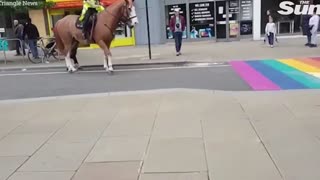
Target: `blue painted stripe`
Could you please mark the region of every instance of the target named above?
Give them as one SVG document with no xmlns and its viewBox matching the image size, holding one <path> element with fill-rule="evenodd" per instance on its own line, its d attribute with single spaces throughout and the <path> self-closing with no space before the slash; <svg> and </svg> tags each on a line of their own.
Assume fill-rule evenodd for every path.
<svg viewBox="0 0 320 180">
<path fill-rule="evenodd" d="M 247 61 L 248 64 L 252 67 L 258 71 L 266 77 L 272 81 L 276 84 L 283 89 L 306 89 L 307 87 L 291 78 L 271 67 L 259 61 Z"/>
</svg>

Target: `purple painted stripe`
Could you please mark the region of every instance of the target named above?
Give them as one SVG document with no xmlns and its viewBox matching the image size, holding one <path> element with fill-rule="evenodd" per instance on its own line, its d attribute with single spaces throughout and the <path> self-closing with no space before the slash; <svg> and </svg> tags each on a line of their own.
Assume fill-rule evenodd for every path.
<svg viewBox="0 0 320 180">
<path fill-rule="evenodd" d="M 268 79 L 251 67 L 246 63 L 242 61 L 234 61 L 229 63 L 231 64 L 231 65 L 240 76 L 251 86 L 253 90 L 280 90 L 281 88 Z"/>
</svg>

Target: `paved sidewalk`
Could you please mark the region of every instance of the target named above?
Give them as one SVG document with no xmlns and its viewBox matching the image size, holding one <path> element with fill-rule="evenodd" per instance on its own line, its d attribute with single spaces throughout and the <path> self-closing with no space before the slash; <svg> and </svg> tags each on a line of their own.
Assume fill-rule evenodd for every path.
<svg viewBox="0 0 320 180">
<path fill-rule="evenodd" d="M 137 93 L 118 93 L 99 95 L 49 98 L 44 100 L 22 101 L 0 101 L 0 179 L 19 180 L 105 180 L 210 180 L 258 180 L 319 180 L 320 176 L 320 103 L 319 99 L 320 91 L 316 90 L 304 91 L 248 92 L 231 92 L 191 90 L 162 90 Z"/>
<path fill-rule="evenodd" d="M 152 45 L 153 60 L 148 60 L 148 46 L 125 47 L 113 48 L 111 51 L 113 55 L 113 64 L 120 64 L 150 63 L 161 62 L 178 62 L 182 61 L 209 62 L 223 62 L 233 60 L 256 60 L 261 59 L 284 58 L 313 57 L 319 57 L 320 53 L 319 48 L 312 48 L 304 47 L 305 42 L 305 38 L 300 38 L 296 39 L 279 39 L 280 43 L 274 48 L 269 47 L 261 41 L 244 40 L 233 42 L 222 42 L 216 43 L 211 41 L 191 42 L 184 43 L 182 49 L 183 56 L 177 57 L 175 55 L 174 44 L 170 43 L 162 45 Z M 2 51 L 0 54 L 0 69 L 11 67 L 23 67 L 42 66 L 46 67 L 59 66 L 65 66 L 64 61 L 57 62 L 56 60 L 49 64 L 32 64 L 26 59 L 25 64 L 22 63 L 22 57 L 15 57 L 14 52 L 10 52 L 8 56 L 9 63 L 5 65 L 3 62 L 4 59 Z M 101 49 L 80 49 L 78 52 L 78 58 L 81 65 L 103 65 L 103 55 Z"/>
</svg>

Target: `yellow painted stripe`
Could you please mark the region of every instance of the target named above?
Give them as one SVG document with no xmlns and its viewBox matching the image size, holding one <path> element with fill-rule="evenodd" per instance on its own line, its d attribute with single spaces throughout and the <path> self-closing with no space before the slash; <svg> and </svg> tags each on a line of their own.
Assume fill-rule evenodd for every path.
<svg viewBox="0 0 320 180">
<path fill-rule="evenodd" d="M 312 66 L 308 64 L 306 64 L 300 61 L 292 59 L 283 59 L 279 60 L 280 62 L 290 66 L 301 71 L 309 74 L 314 75 L 314 73 L 320 73 L 320 69 L 316 67 Z"/>
</svg>

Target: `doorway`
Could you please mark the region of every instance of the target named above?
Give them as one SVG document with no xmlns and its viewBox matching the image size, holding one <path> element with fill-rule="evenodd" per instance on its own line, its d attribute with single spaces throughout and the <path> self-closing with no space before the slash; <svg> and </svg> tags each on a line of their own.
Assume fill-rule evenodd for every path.
<svg viewBox="0 0 320 180">
<path fill-rule="evenodd" d="M 239 16 L 240 8 L 240 1 L 238 0 L 231 0 L 227 1 L 216 1 L 215 5 L 216 19 L 216 29 L 217 35 L 216 37 L 217 41 L 231 41 L 240 40 Z"/>
</svg>

